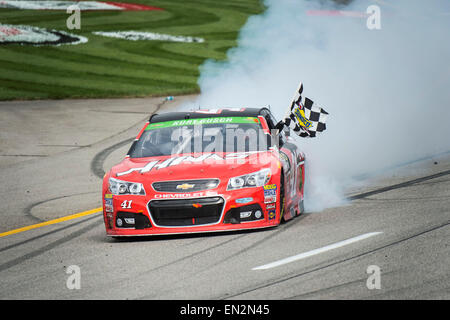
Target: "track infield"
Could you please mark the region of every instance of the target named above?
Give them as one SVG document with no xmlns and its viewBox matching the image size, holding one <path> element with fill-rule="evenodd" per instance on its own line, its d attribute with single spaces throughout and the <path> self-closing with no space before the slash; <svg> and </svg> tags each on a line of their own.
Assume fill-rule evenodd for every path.
<svg viewBox="0 0 450 320">
<path fill-rule="evenodd" d="M 199 66 L 207 59 L 226 60 L 226 51 L 237 44 L 238 32 L 250 16 L 264 12 L 264 7 L 259 0 L 237 0 L 222 2 L 207 0 L 182 1 L 178 0 L 151 1 L 147 0 L 128 0 L 122 2 L 156 7 L 163 10 L 80 10 L 80 29 L 68 30 L 67 21 L 71 15 L 64 10 L 37 10 L 8 8 L 0 7 L 0 24 L 4 31 L 0 33 L 0 100 L 127 97 L 139 97 L 167 95 L 176 95 L 199 92 L 197 80 L 199 74 Z M 6 44 L 4 40 L 14 25 L 34 27 L 38 30 L 56 30 L 87 38 L 87 42 L 75 44 L 49 45 Z M 139 36 L 126 38 L 108 37 L 97 33 L 127 32 L 135 31 Z"/>
</svg>

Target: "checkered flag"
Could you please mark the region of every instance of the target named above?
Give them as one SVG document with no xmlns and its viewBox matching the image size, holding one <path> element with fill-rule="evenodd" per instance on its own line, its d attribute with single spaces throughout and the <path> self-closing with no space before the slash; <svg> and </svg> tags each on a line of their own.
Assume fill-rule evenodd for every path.
<svg viewBox="0 0 450 320">
<path fill-rule="evenodd" d="M 328 116 L 328 112 L 314 104 L 315 103 L 306 96 L 303 103 L 302 100 L 303 85 L 301 82 L 292 102 L 290 109 L 285 117 L 284 122 L 280 121 L 277 125 L 277 129 L 282 129 L 283 125 L 285 125 L 292 129 L 296 134 L 302 137 L 315 137 L 317 133 L 324 131 L 326 128 L 326 121 Z"/>
</svg>

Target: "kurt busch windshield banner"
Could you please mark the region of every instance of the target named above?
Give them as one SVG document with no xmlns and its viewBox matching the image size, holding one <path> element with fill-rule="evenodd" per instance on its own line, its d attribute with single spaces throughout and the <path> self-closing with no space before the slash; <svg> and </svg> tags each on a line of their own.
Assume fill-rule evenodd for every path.
<svg viewBox="0 0 450 320">
<path fill-rule="evenodd" d="M 259 124 L 259 119 L 254 117 L 213 117 L 209 118 L 200 118 L 196 119 L 176 120 L 157 123 L 152 123 L 147 126 L 146 131 L 151 130 L 170 127 L 189 126 L 199 125 L 214 124 L 226 124 L 239 123 L 243 124 L 248 123 L 254 123 Z"/>
</svg>

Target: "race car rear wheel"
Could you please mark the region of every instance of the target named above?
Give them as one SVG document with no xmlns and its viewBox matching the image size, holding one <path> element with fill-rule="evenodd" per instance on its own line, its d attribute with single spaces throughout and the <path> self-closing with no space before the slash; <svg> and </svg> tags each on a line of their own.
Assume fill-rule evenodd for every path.
<svg viewBox="0 0 450 320">
<path fill-rule="evenodd" d="M 304 211 L 304 200 L 302 199 L 299 203 L 299 208 L 298 208 L 299 210 L 297 216 L 298 216 L 304 213 L 305 209 Z"/>
</svg>

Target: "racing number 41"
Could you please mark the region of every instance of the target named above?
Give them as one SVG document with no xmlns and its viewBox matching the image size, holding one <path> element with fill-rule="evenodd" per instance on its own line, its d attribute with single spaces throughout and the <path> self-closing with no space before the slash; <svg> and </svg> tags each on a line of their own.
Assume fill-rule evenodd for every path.
<svg viewBox="0 0 450 320">
<path fill-rule="evenodd" d="M 131 209 L 132 201 L 133 200 L 126 200 L 122 202 L 121 207 L 125 209 Z"/>
</svg>

